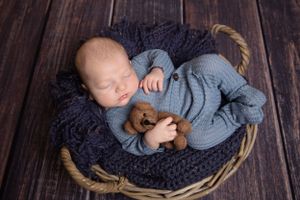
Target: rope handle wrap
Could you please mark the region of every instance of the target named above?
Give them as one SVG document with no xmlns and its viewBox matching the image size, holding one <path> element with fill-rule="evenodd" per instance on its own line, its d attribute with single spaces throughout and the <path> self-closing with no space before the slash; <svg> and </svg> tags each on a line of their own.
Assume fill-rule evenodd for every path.
<svg viewBox="0 0 300 200">
<path fill-rule="evenodd" d="M 216 24 L 212 27 L 211 32 L 214 37 L 216 37 L 217 33 L 221 32 L 227 35 L 238 45 L 241 55 L 241 60 L 239 64 L 237 65 L 237 69 L 236 69 L 238 73 L 244 76 L 249 64 L 250 56 L 250 51 L 246 42 L 242 36 L 237 32 L 231 28 L 225 25 L 217 24 Z"/>
<path fill-rule="evenodd" d="M 94 181 L 84 176 L 77 168 L 71 157 L 70 152 L 66 147 L 62 147 L 61 150 L 61 158 L 65 167 L 71 176 L 78 184 L 86 189 L 99 193 L 115 193 L 120 192 L 124 186 L 126 182 L 126 178 L 122 177 L 115 181 L 111 181 L 103 182 L 102 183 Z"/>
<path fill-rule="evenodd" d="M 219 185 L 233 174 L 239 167 L 243 161 L 247 158 L 253 147 L 257 133 L 257 125 L 250 125 L 248 124 L 246 128 L 246 134 L 242 142 L 239 152 L 215 174 L 198 182 L 175 191 L 153 189 L 149 188 L 141 188 L 136 186 L 129 182 L 127 178 L 109 174 L 98 165 L 92 165 L 91 170 L 98 176 L 99 176 L 102 182 L 98 182 L 94 181 L 89 178 L 84 176 L 77 168 L 71 157 L 70 152 L 66 147 L 61 147 L 61 159 L 70 176 L 81 186 L 88 190 L 98 193 L 116 193 L 120 192 L 135 199 L 144 200 L 154 200 L 161 199 L 178 200 L 195 199 L 206 195 L 216 189 Z M 247 69 L 249 63 L 250 53 L 248 46 L 242 36 L 230 27 L 224 25 L 216 24 L 210 29 L 213 36 L 220 32 L 224 33 L 230 37 L 239 47 L 241 55 L 241 62 L 237 65 L 236 69 L 239 74 L 244 75 Z"/>
</svg>

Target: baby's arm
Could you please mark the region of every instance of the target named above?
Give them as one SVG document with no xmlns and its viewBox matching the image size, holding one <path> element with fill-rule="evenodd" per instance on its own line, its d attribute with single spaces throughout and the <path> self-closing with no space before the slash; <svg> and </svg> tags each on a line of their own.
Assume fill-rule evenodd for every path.
<svg viewBox="0 0 300 200">
<path fill-rule="evenodd" d="M 116 119 L 111 123 L 108 124 L 110 124 L 110 128 L 112 132 L 117 139 L 121 144 L 123 149 L 128 152 L 138 156 L 143 155 L 150 155 L 159 152 L 163 151 L 163 149 L 156 149 L 148 147 L 145 143 L 143 139 L 143 135 L 141 134 L 130 135 L 124 131 L 123 127 L 124 121 L 119 120 L 119 116 L 114 118 Z"/>
<path fill-rule="evenodd" d="M 150 155 L 158 152 L 162 152 L 164 148 L 159 148 L 159 144 L 162 142 L 173 140 L 176 135 L 176 125 L 173 124 L 169 125 L 172 120 L 167 118 L 159 122 L 151 131 L 147 131 L 145 134 L 141 133 L 133 135 L 130 135 L 126 133 L 123 127 L 124 123 L 127 119 L 127 113 L 119 110 L 121 109 L 116 109 L 116 111 L 110 111 L 106 114 L 107 122 L 109 125 L 110 129 L 114 135 L 121 144 L 123 149 L 128 152 L 137 155 Z"/>
<path fill-rule="evenodd" d="M 162 69 L 164 73 L 164 78 L 169 78 L 174 70 L 174 67 L 172 62 L 167 52 L 159 49 L 155 49 L 151 50 L 147 50 L 136 56 L 131 60 L 133 65 L 137 65 L 137 70 L 138 72 L 144 70 L 147 72 L 142 74 L 148 74 L 153 68 L 158 67 Z"/>
<path fill-rule="evenodd" d="M 144 88 L 143 89 L 146 94 L 149 94 L 151 90 L 152 91 L 156 91 L 154 92 L 160 91 L 160 93 L 163 89 L 163 86 L 164 74 L 161 68 L 156 67 L 152 69 L 151 72 L 146 75 L 143 80 L 140 81 L 139 86 L 140 88 Z"/>
<path fill-rule="evenodd" d="M 149 94 L 149 91 L 162 91 L 163 89 L 163 80 L 169 78 L 174 69 L 174 67 L 169 56 L 168 56 L 167 52 L 164 51 L 159 49 L 155 49 L 153 50 L 149 50 L 142 53 L 132 59 L 133 66 L 134 65 L 138 65 L 137 70 L 137 74 L 146 74 L 146 76 L 140 77 L 139 77 L 141 81 L 140 82 L 139 87 L 144 89 L 145 94 Z M 144 72 L 141 71 L 144 70 Z"/>
<path fill-rule="evenodd" d="M 176 124 L 169 124 L 171 123 L 173 119 L 170 117 L 163 119 L 158 122 L 157 123 L 153 129 L 147 131 L 144 136 L 144 141 L 147 146 L 153 149 L 155 149 L 159 148 L 160 144 L 166 142 L 174 140 L 177 134 L 176 129 Z"/>
</svg>

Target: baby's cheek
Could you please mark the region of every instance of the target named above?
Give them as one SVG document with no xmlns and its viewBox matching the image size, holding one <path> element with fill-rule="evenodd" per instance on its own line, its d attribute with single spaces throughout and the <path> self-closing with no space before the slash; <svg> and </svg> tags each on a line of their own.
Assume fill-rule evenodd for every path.
<svg viewBox="0 0 300 200">
<path fill-rule="evenodd" d="M 99 93 L 95 93 L 92 95 L 94 100 L 100 105 L 105 107 L 109 106 L 112 102 L 112 96 L 113 95 L 109 94 L 109 92 L 103 92 Z"/>
</svg>

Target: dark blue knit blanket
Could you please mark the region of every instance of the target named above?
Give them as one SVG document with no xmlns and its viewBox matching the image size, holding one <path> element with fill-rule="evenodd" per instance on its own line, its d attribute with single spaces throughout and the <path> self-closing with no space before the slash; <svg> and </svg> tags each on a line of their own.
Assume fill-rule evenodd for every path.
<svg viewBox="0 0 300 200">
<path fill-rule="evenodd" d="M 59 148 L 65 146 L 70 150 L 73 160 L 76 164 L 77 168 L 85 175 L 98 181 L 98 177 L 90 170 L 91 165 L 98 164 L 108 173 L 120 176 L 125 176 L 133 183 L 141 187 L 175 190 L 199 181 L 204 178 L 211 175 L 216 172 L 238 151 L 240 144 L 245 132 L 245 127 L 238 129 L 232 136 L 222 143 L 212 148 L 203 151 L 195 150 L 190 148 L 180 151 L 172 150 L 148 156 L 136 156 L 124 151 L 107 126 L 104 115 L 95 102 L 89 100 L 87 95 L 80 87 L 81 82 L 79 76 L 72 70 L 59 72 L 55 80 L 50 84 L 51 88 L 51 93 L 55 103 L 56 115 L 52 123 L 50 131 L 52 142 Z M 190 29 L 188 25 L 179 24 L 174 22 L 168 22 L 150 25 L 138 23 L 133 23 L 123 20 L 123 21 L 111 27 L 103 29 L 98 36 L 105 36 L 113 38 L 123 44 L 128 53 L 130 58 L 140 53 L 145 50 L 157 48 L 162 49 L 168 52 L 176 68 L 182 63 L 202 54 L 211 53 L 216 53 L 215 42 L 208 30 L 196 30 Z"/>
</svg>

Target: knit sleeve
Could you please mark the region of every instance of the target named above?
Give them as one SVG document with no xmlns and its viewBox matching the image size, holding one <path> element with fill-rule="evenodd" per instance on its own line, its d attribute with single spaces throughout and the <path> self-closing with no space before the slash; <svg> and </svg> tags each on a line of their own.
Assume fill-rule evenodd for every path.
<svg viewBox="0 0 300 200">
<path fill-rule="evenodd" d="M 106 119 L 111 131 L 117 139 L 121 144 L 123 149 L 128 152 L 138 156 L 145 155 L 150 155 L 158 152 L 162 152 L 164 150 L 163 148 L 153 149 L 149 148 L 144 142 L 143 137 L 143 133 L 139 133 L 134 135 L 130 135 L 124 131 L 123 126 L 127 118 L 127 114 L 121 114 L 125 112 L 116 112 L 112 111 L 112 112 L 108 111 L 106 114 Z"/>
<path fill-rule="evenodd" d="M 134 66 L 135 65 L 136 66 L 136 70 L 139 72 L 140 71 L 146 70 L 147 71 L 141 74 L 148 74 L 154 67 L 158 67 L 162 69 L 164 73 L 165 79 L 169 78 L 174 70 L 174 67 L 172 62 L 167 52 L 159 49 L 154 49 L 152 50 L 148 50 L 136 56 L 131 60 Z"/>
</svg>

